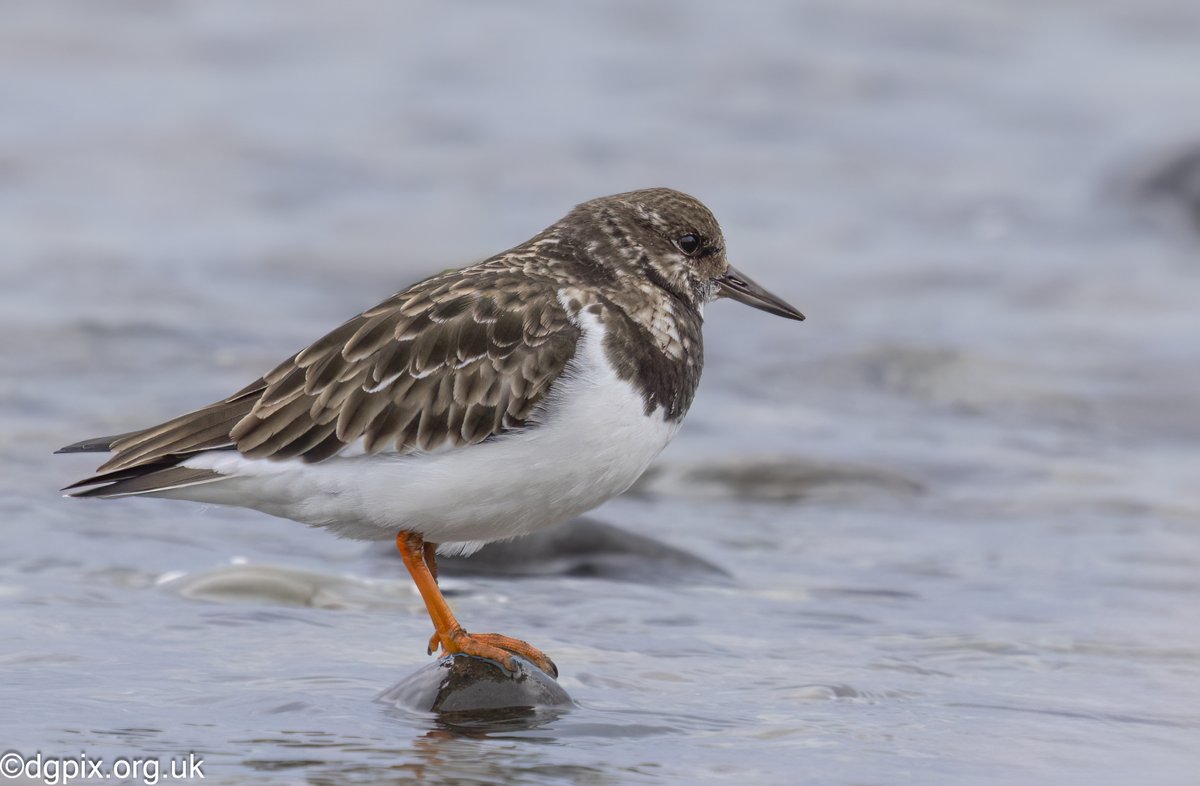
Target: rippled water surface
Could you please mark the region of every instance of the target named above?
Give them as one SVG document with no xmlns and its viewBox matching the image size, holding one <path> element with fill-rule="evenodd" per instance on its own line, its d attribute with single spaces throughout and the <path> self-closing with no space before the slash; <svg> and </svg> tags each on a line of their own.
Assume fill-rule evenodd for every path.
<svg viewBox="0 0 1200 786">
<path fill-rule="evenodd" d="M 5 548 L 0 553 L 0 749 L 67 757 L 203 756 L 209 783 L 1195 783 L 1200 775 L 1200 397 L 1200 249 L 1184 225 L 1146 212 L 1130 182 L 1200 135 L 1195 69 L 1200 13 L 1184 3 L 759 2 L 404 5 L 383 3 L 10 3 L 0 33 L 0 520 Z M 466 625 L 524 635 L 555 656 L 577 709 L 521 728 L 464 730 L 371 699 L 422 664 L 429 623 L 397 560 L 377 550 L 259 514 L 161 501 L 61 501 L 55 489 L 93 469 L 89 457 L 49 455 L 60 444 L 148 424 L 228 394 L 329 327 L 418 277 L 512 246 L 590 196 L 663 183 L 698 194 L 721 217 L 734 262 L 808 313 L 802 325 L 721 303 L 708 312 L 706 379 L 683 432 L 641 484 L 595 516 L 721 565 L 732 580 L 650 581 L 446 576 Z"/>
</svg>

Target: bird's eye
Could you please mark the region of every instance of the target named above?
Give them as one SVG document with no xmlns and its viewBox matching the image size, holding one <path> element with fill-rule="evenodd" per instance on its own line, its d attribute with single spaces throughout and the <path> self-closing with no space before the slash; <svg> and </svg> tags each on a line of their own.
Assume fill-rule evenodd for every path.
<svg viewBox="0 0 1200 786">
<path fill-rule="evenodd" d="M 698 252 L 702 246 L 702 242 L 699 236 L 695 234 L 689 233 L 683 235 L 676 239 L 677 245 L 684 254 L 690 256 Z"/>
</svg>

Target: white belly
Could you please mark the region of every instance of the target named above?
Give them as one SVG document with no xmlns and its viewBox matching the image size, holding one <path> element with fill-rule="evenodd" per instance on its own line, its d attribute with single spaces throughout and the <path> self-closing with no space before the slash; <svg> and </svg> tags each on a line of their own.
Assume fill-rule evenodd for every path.
<svg viewBox="0 0 1200 786">
<path fill-rule="evenodd" d="M 313 465 L 298 461 L 247 460 L 236 452 L 213 452 L 196 456 L 184 463 L 231 476 L 229 480 L 178 490 L 186 499 L 248 507 L 335 531 L 342 536 L 359 539 L 391 539 L 400 529 L 418 532 L 434 543 L 460 543 L 469 551 L 484 542 L 527 534 L 587 511 L 630 487 L 673 437 L 681 423 L 666 421 L 659 411 L 647 417 L 643 400 L 631 384 L 618 378 L 603 355 L 603 327 L 587 312 L 580 316 L 584 337 L 568 371 L 555 385 L 533 427 L 485 443 L 431 454 L 337 456 Z"/>
</svg>

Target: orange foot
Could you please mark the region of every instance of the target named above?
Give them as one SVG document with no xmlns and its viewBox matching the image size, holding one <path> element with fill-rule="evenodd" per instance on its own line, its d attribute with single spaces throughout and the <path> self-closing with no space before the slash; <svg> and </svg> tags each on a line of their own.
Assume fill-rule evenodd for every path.
<svg viewBox="0 0 1200 786">
<path fill-rule="evenodd" d="M 469 634 L 458 623 L 438 586 L 436 576 L 436 545 L 424 541 L 420 534 L 402 531 L 397 534 L 396 542 L 404 563 L 424 601 L 436 631 L 429 641 L 428 651 L 431 655 L 439 646 L 448 654 L 462 653 L 496 661 L 510 671 L 515 671 L 514 654 L 523 657 L 554 678 L 558 676 L 557 668 L 550 658 L 524 641 L 497 634 Z"/>
<path fill-rule="evenodd" d="M 440 646 L 445 653 L 450 654 L 462 653 L 492 660 L 498 662 L 511 672 L 517 670 L 511 656 L 517 655 L 527 660 L 552 677 L 557 678 L 558 672 L 556 665 L 546 654 L 522 640 L 494 633 L 482 633 L 470 634 L 460 627 L 450 631 L 445 635 L 435 631 L 430 640 L 428 650 L 431 654 Z"/>
</svg>

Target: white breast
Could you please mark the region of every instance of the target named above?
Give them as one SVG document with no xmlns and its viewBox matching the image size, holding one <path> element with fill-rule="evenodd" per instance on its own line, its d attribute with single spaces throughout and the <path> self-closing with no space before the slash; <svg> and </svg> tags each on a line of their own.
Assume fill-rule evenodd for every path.
<svg viewBox="0 0 1200 786">
<path fill-rule="evenodd" d="M 231 480 L 179 490 L 189 499 L 248 507 L 332 530 L 343 536 L 360 539 L 391 539 L 401 529 L 419 532 L 434 543 L 461 543 L 460 550 L 472 550 L 483 542 L 523 535 L 587 511 L 628 488 L 675 435 L 680 423 L 665 420 L 660 410 L 647 417 L 642 397 L 630 383 L 617 378 L 603 350 L 604 329 L 596 317 L 583 311 L 578 322 L 584 333 L 575 357 L 553 389 L 530 428 L 485 443 L 431 454 L 338 456 L 321 462 L 247 460 L 236 452 L 212 452 L 189 459 L 185 465 L 206 468 L 231 476 Z"/>
</svg>

